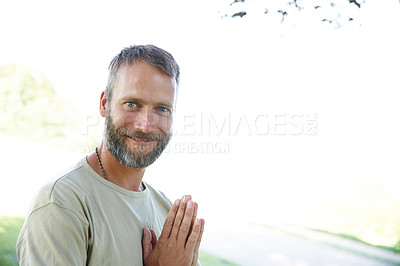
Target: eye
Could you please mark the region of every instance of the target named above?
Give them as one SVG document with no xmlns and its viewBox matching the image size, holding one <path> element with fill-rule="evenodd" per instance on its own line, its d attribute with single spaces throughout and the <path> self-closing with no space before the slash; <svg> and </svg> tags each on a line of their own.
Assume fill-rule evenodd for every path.
<svg viewBox="0 0 400 266">
<path fill-rule="evenodd" d="M 130 108 L 134 108 L 137 107 L 137 104 L 133 102 L 129 102 L 125 104 Z"/>
<path fill-rule="evenodd" d="M 170 110 L 164 107 L 160 106 L 159 108 L 158 106 L 158 111 L 162 112 L 165 113 L 163 112 L 167 112 Z"/>
</svg>

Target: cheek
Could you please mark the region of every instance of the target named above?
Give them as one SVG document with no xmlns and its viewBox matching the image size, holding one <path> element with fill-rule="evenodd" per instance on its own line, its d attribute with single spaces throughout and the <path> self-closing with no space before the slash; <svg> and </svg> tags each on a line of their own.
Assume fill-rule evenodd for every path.
<svg viewBox="0 0 400 266">
<path fill-rule="evenodd" d="M 159 117 L 159 120 L 157 124 L 158 126 L 163 132 L 168 133 L 169 133 L 172 125 L 172 119 L 169 117 Z"/>
<path fill-rule="evenodd" d="M 135 114 L 127 112 L 115 112 L 117 113 L 111 113 L 114 124 L 119 127 L 121 126 L 129 128 L 134 124 L 137 119 Z"/>
</svg>

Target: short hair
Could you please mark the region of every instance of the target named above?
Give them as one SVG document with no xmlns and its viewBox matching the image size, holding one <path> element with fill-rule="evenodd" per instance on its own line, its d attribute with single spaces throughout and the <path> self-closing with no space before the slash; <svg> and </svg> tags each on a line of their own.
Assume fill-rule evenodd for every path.
<svg viewBox="0 0 400 266">
<path fill-rule="evenodd" d="M 140 61 L 145 62 L 155 67 L 163 72 L 169 76 L 175 79 L 177 86 L 179 83 L 180 73 L 179 66 L 173 57 L 170 53 L 160 48 L 153 45 L 134 45 L 129 47 L 125 48 L 116 56 L 112 60 L 108 68 L 109 72 L 108 80 L 105 92 L 107 98 L 109 103 L 111 99 L 111 93 L 117 81 L 117 75 L 119 70 L 121 66 L 126 65 L 130 65 L 136 62 Z"/>
</svg>

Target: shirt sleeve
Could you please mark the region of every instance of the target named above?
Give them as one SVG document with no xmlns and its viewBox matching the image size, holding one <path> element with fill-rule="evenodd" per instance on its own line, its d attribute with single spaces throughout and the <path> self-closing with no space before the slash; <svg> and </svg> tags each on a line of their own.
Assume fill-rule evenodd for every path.
<svg viewBox="0 0 400 266">
<path fill-rule="evenodd" d="M 88 249 L 89 227 L 87 220 L 77 214 L 72 210 L 60 206 L 55 203 L 50 203 L 33 211 L 29 216 L 25 222 L 18 238 L 17 245 L 17 254 L 18 260 L 21 266 L 30 265 L 28 266 L 39 265 L 86 265 Z"/>
</svg>

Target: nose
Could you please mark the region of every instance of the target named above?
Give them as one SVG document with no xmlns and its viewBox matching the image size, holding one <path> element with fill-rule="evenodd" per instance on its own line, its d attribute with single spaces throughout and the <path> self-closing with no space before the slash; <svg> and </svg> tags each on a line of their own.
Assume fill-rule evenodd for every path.
<svg viewBox="0 0 400 266">
<path fill-rule="evenodd" d="M 134 124 L 135 129 L 143 132 L 144 133 L 149 133 L 153 130 L 155 119 L 154 115 L 152 111 L 145 108 L 142 108 L 138 114 L 136 118 L 136 120 Z"/>
</svg>

